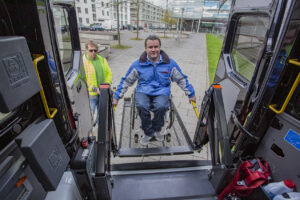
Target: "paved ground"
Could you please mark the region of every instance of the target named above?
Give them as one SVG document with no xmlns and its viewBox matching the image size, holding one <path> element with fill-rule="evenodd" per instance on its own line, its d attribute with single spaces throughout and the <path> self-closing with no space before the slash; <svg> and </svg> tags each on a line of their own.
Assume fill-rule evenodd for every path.
<svg viewBox="0 0 300 200">
<path fill-rule="evenodd" d="M 197 106 L 199 109 L 205 91 L 209 85 L 208 70 L 205 34 L 197 33 L 189 34 L 189 38 L 182 38 L 178 41 L 173 38 L 167 39 L 162 39 L 162 49 L 179 64 L 184 74 L 185 74 L 189 77 L 189 81 L 195 88 L 197 99 Z M 108 58 L 109 65 L 113 74 L 113 81 L 112 85 L 116 87 L 119 83 L 120 80 L 125 74 L 132 62 L 137 59 L 144 50 L 144 40 L 136 41 L 138 40 L 130 40 L 135 37 L 137 34 L 129 31 L 125 31 L 121 33 L 121 44 L 133 47 L 125 50 L 111 49 L 111 52 Z M 196 116 L 191 104 L 189 104 L 188 99 L 182 90 L 178 87 L 176 83 L 172 83 L 172 90 L 173 100 L 187 130 L 192 140 L 193 138 L 197 122 Z M 169 160 L 204 159 L 208 159 L 208 152 L 206 146 L 201 153 L 195 153 L 191 155 L 169 156 L 157 156 L 137 158 L 113 158 L 112 163 L 132 162 L 141 161 L 141 162 L 157 160 Z M 123 104 L 123 100 L 121 100 L 115 111 L 117 139 L 119 139 Z M 140 36 L 141 38 L 145 39 L 151 32 L 140 31 Z M 132 94 L 134 87 L 131 87 L 124 96 L 126 97 Z"/>
</svg>

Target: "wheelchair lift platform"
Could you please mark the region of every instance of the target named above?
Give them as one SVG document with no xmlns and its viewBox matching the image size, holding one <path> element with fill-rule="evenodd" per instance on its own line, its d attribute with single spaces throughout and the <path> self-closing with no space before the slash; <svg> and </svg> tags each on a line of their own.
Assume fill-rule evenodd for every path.
<svg viewBox="0 0 300 200">
<path fill-rule="evenodd" d="M 194 152 L 194 147 L 192 141 L 189 136 L 183 123 L 170 97 L 169 122 L 167 131 L 165 131 L 166 127 L 163 127 L 161 133 L 169 133 L 164 136 L 164 141 L 160 142 L 155 140 L 150 142 L 147 146 L 140 145 L 140 140 L 144 134 L 143 130 L 141 128 L 141 122 L 137 110 L 135 106 L 134 98 L 124 98 L 124 102 L 122 118 L 121 130 L 119 144 L 118 157 L 137 157 L 144 156 L 165 155 L 169 155 L 190 154 Z"/>
</svg>

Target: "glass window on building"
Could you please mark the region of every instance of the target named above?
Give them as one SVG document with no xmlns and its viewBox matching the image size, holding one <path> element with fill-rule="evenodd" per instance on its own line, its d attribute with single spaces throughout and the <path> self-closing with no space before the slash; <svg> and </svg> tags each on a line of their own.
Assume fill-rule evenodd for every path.
<svg viewBox="0 0 300 200">
<path fill-rule="evenodd" d="M 102 10 L 102 16 L 104 16 L 104 10 Z"/>
<path fill-rule="evenodd" d="M 101 6 L 104 7 L 104 2 L 101 2 Z"/>
<path fill-rule="evenodd" d="M 86 23 L 89 24 L 89 18 L 86 18 Z"/>
<path fill-rule="evenodd" d="M 107 11 L 107 16 L 109 16 L 109 11 Z"/>
<path fill-rule="evenodd" d="M 87 3 L 87 0 L 84 0 L 84 3 Z"/>
<path fill-rule="evenodd" d="M 95 0 L 91 0 L 91 2 L 95 2 Z"/>
<path fill-rule="evenodd" d="M 235 37 L 233 41 L 233 45 L 231 53 L 235 71 L 241 75 L 248 80 L 251 80 L 254 71 L 260 54 L 264 46 L 264 40 L 269 22 L 269 17 L 265 16 L 249 16 L 241 16 L 238 20 L 237 28 Z"/>
<path fill-rule="evenodd" d="M 109 3 L 106 3 L 106 7 L 108 8 L 109 7 Z"/>
<path fill-rule="evenodd" d="M 83 18 L 79 17 L 79 23 L 82 23 L 82 19 Z"/>
<path fill-rule="evenodd" d="M 93 14 L 93 21 L 97 21 L 96 18 L 96 14 Z"/>
<path fill-rule="evenodd" d="M 114 13 L 114 19 L 116 19 L 116 13 Z"/>
<path fill-rule="evenodd" d="M 85 13 L 88 14 L 88 8 L 85 8 Z"/>
<path fill-rule="evenodd" d="M 125 15 L 125 20 L 127 20 L 127 15 Z"/>
<path fill-rule="evenodd" d="M 92 4 L 92 12 L 96 12 L 96 8 L 95 4 Z"/>
<path fill-rule="evenodd" d="M 77 7 L 77 12 L 80 13 L 81 13 L 81 7 Z"/>
</svg>

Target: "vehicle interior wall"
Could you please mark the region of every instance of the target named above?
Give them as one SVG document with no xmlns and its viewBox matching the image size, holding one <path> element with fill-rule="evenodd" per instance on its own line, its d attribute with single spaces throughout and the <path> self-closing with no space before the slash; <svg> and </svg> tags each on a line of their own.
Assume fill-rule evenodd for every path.
<svg viewBox="0 0 300 200">
<path fill-rule="evenodd" d="M 62 139 L 65 144 L 71 139 L 73 135 L 72 128 L 69 122 L 69 112 L 66 108 L 66 102 L 63 94 L 64 90 L 59 79 L 51 73 L 51 61 L 55 67 L 59 67 L 59 64 L 54 65 L 54 61 L 59 62 L 55 56 L 53 57 L 56 47 L 53 42 L 55 38 L 50 39 L 50 29 L 48 25 L 49 10 L 47 11 L 46 5 L 47 2 L 42 1 L 26 0 L 22 1 L 14 0 L 0 0 L 0 7 L 1 10 L 0 15 L 0 36 L 21 36 L 25 37 L 31 56 L 32 61 L 37 55 L 46 57 L 40 61 L 37 66 L 39 74 L 45 93 L 48 106 L 52 108 L 58 108 L 58 113 L 54 118 L 57 128 Z M 45 116 L 43 105 L 39 94 L 37 94 L 18 109 L 14 110 L 11 114 L 1 114 L 1 122 L 6 129 L 8 129 L 4 126 L 18 119 L 27 121 L 27 125 L 37 117 L 40 116 Z M 18 133 L 19 133 L 27 126 L 23 122 L 21 129 Z M 47 47 L 44 46 L 44 41 L 48 42 Z M 9 138 L 12 139 L 11 136 L 16 134 L 11 134 Z M 47 54 L 47 50 L 52 53 Z M 47 57 L 47 55 L 51 55 L 51 57 Z"/>
<path fill-rule="evenodd" d="M 42 48 L 42 43 L 38 42 L 41 36 L 35 30 L 36 24 L 33 22 L 27 25 L 23 20 L 27 20 L 32 21 L 36 16 L 34 10 L 33 1 L 8 1 L 0 0 L 0 37 L 3 36 L 5 37 L 10 36 L 24 36 L 27 40 L 27 44 L 31 52 L 38 52 L 39 49 Z M 12 111 L 8 113 L 0 113 L 0 131 L 1 135 L 0 144 L 0 149 L 2 149 L 19 134 L 27 126 L 35 119 L 43 113 L 42 104 L 39 98 L 39 94 L 36 94 L 26 102 L 18 107 Z M 29 15 L 24 12 L 24 8 L 33 14 Z"/>
<path fill-rule="evenodd" d="M 284 111 L 279 114 L 272 113 L 270 120 L 271 122 L 270 126 L 267 130 L 265 135 L 255 154 L 258 156 L 264 157 L 270 164 L 272 171 L 272 175 L 273 181 L 278 181 L 286 179 L 292 180 L 298 189 L 300 186 L 299 175 L 297 172 L 300 167 L 298 162 L 294 160 L 299 157 L 299 146 L 297 146 L 295 142 L 299 139 L 300 125 L 300 85 L 295 85 L 300 76 L 299 62 L 294 63 L 290 61 L 299 61 L 298 59 L 300 55 L 299 51 L 300 45 L 300 37 L 299 33 L 300 25 L 300 21 L 296 20 L 292 20 L 286 33 L 278 56 L 278 60 L 275 64 L 274 72 L 271 77 L 270 86 L 267 92 L 274 92 L 271 104 L 279 111 L 287 101 L 288 95 L 291 94 L 291 97 Z M 279 72 L 282 71 L 281 75 Z"/>
</svg>

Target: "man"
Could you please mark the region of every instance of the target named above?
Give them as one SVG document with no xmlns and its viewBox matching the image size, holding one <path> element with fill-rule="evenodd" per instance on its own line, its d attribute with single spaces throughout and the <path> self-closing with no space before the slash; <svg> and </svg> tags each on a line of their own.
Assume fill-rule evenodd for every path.
<svg viewBox="0 0 300 200">
<path fill-rule="evenodd" d="M 98 112 L 99 107 L 98 103 L 99 99 L 100 90 L 99 89 L 99 85 L 107 83 L 107 84 L 111 84 L 112 80 L 112 74 L 106 59 L 101 57 L 98 53 L 98 46 L 92 41 L 88 41 L 86 44 L 86 54 L 83 55 L 83 60 L 84 68 L 86 76 L 86 81 L 89 93 L 90 100 L 90 104 L 93 115 L 96 109 L 97 109 Z"/>
<path fill-rule="evenodd" d="M 122 98 L 128 87 L 134 84 L 135 81 L 138 80 L 135 97 L 137 107 L 142 124 L 142 128 L 145 134 L 140 143 L 143 145 L 147 145 L 153 136 L 159 141 L 163 141 L 163 136 L 160 132 L 162 127 L 164 124 L 164 117 L 165 113 L 169 107 L 169 98 L 171 81 L 175 81 L 188 96 L 190 101 L 196 101 L 195 93 L 192 85 L 188 83 L 187 77 L 182 73 L 180 68 L 174 60 L 168 57 L 166 53 L 160 49 L 161 45 L 160 38 L 154 35 L 150 35 L 145 40 L 145 52 L 143 52 L 139 59 L 134 62 L 129 69 L 126 74 L 121 80 L 120 83 L 115 92 L 113 101 L 114 105 L 117 105 L 120 98 Z M 153 107 L 154 117 L 151 121 L 150 108 L 151 104 Z"/>
</svg>

